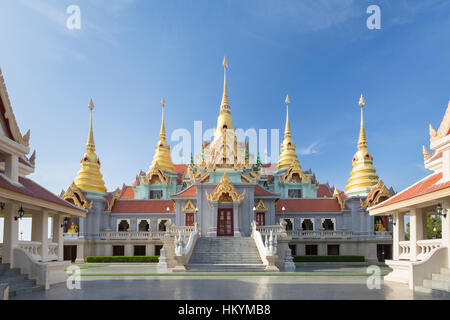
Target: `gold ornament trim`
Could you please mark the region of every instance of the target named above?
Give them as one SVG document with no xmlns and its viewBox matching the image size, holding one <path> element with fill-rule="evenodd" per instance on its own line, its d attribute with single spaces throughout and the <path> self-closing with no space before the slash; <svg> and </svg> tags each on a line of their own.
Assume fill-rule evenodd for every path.
<svg viewBox="0 0 450 320">
<path fill-rule="evenodd" d="M 117 188 L 113 196 L 113 197 L 109 203 L 108 201 L 107 207 L 107 211 L 111 211 L 113 207 L 116 200 L 120 198 L 120 192 L 119 188 Z"/>
<path fill-rule="evenodd" d="M 151 167 L 146 176 L 141 180 L 145 183 L 151 183 L 152 180 L 155 175 L 158 179 L 152 184 L 164 184 L 169 183 L 171 182 L 171 178 L 167 176 L 159 165 L 157 161 Z"/>
<path fill-rule="evenodd" d="M 335 187 L 334 190 L 333 194 L 333 198 L 336 198 L 340 206 L 340 207 L 342 211 L 345 207 L 345 202 L 342 198 L 339 190 Z"/>
<path fill-rule="evenodd" d="M 365 201 L 360 200 L 360 203 L 362 207 L 370 207 L 378 204 L 386 200 L 392 196 L 393 195 L 387 188 L 381 179 L 380 179 L 378 183 L 371 189 Z"/>
<path fill-rule="evenodd" d="M 268 207 L 266 206 L 262 200 L 259 200 L 259 201 L 256 207 L 254 208 L 258 211 L 268 211 Z"/>
<path fill-rule="evenodd" d="M 431 124 L 429 125 L 430 137 L 430 143 L 431 143 L 442 138 L 446 136 L 450 129 L 450 100 L 449 103 L 445 113 L 442 121 L 437 131 L 435 130 Z"/>
<path fill-rule="evenodd" d="M 302 170 L 301 166 L 298 161 L 294 160 L 286 172 L 283 177 L 279 177 L 281 182 L 288 182 L 286 183 L 292 182 L 296 182 L 298 181 L 294 181 L 294 176 L 297 174 L 300 178 L 302 183 L 303 182 L 308 182 L 312 179 L 311 178 L 310 176 L 306 176 L 304 172 Z"/>
<path fill-rule="evenodd" d="M 62 197 L 65 200 L 71 202 L 78 207 L 84 209 L 91 209 L 94 201 L 88 202 L 86 199 L 84 195 L 81 191 L 75 184 L 76 183 L 72 182 L 67 191 L 65 191 Z"/>
<path fill-rule="evenodd" d="M 196 208 L 191 201 L 192 200 L 188 200 L 186 204 L 182 209 L 183 212 L 187 212 L 187 211 L 191 212 L 196 210 Z"/>
<path fill-rule="evenodd" d="M 245 196 L 245 192 L 239 194 L 230 180 L 226 172 L 225 172 L 220 182 L 216 187 L 213 193 L 209 194 L 209 193 L 205 191 L 207 200 L 213 202 L 238 202 L 243 200 Z"/>
</svg>

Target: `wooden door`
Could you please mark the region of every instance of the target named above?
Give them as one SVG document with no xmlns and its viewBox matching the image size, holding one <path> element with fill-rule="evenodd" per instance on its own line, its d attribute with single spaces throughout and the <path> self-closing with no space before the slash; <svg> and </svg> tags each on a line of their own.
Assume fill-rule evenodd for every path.
<svg viewBox="0 0 450 320">
<path fill-rule="evenodd" d="M 257 213 L 256 214 L 256 222 L 258 226 L 265 226 L 265 213 L 263 212 L 259 212 Z"/>
<path fill-rule="evenodd" d="M 234 234 L 233 219 L 233 209 L 229 208 L 231 209 L 218 209 L 217 231 L 217 236 L 233 236 Z"/>
<path fill-rule="evenodd" d="M 185 226 L 193 226 L 194 224 L 194 213 L 186 213 L 185 216 Z"/>
</svg>

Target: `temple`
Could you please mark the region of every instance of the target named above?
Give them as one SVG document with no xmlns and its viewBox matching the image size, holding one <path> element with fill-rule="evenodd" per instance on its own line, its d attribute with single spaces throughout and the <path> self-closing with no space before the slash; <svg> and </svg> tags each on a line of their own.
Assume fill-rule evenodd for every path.
<svg viewBox="0 0 450 320">
<path fill-rule="evenodd" d="M 95 152 L 93 126 L 93 101 L 89 102 L 90 122 L 86 151 L 81 161 L 81 168 L 74 182 L 61 194 L 62 198 L 87 211 L 86 217 L 70 219 L 65 235 L 65 256 L 73 261 L 83 261 L 88 256 L 160 256 L 159 266 L 170 268 L 174 271 L 219 270 L 221 265 L 224 269 L 278 271 L 292 265 L 292 255 L 346 255 L 363 256 L 366 261 L 376 262 L 391 258 L 392 227 L 387 218 L 370 216 L 366 208 L 375 205 L 392 196 L 394 192 L 386 187 L 379 178 L 373 165 L 373 158 L 368 149 L 363 117 L 364 99 L 360 98 L 361 120 L 357 151 L 353 157 L 351 174 L 345 190 L 340 190 L 325 183 L 320 183 L 311 169 L 303 170 L 293 139 L 295 128 L 289 117 L 290 97 L 286 96 L 286 121 L 278 163 L 262 163 L 259 155 L 250 154 L 248 143 L 237 140 L 228 93 L 227 73 L 228 63 L 225 57 L 223 61 L 224 77 L 223 92 L 213 139 L 202 144 L 201 154 L 190 156 L 189 164 L 173 164 L 165 127 L 166 116 L 170 117 L 166 109 L 166 100 L 162 99 L 162 120 L 154 156 L 148 170 L 138 172 L 133 183 L 110 191 L 106 190 L 101 172 L 101 163 Z"/>
</svg>

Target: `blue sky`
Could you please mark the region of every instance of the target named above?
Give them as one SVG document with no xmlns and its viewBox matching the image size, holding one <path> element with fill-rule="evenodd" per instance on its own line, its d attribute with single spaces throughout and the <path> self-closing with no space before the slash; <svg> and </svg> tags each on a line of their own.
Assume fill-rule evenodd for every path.
<svg viewBox="0 0 450 320">
<path fill-rule="evenodd" d="M 222 92 L 223 72 L 221 65 L 224 54 L 229 62 L 228 86 L 234 125 L 241 128 L 284 128 L 285 113 L 284 98 L 287 92 L 291 98 L 290 115 L 294 138 L 303 168 L 312 168 L 319 180 L 344 189 L 348 179 L 359 130 L 359 96 L 362 92 L 366 99 L 365 118 L 367 138 L 377 172 L 385 183 L 398 191 L 428 174 L 423 167 L 422 144 L 429 144 L 428 123 L 438 127 L 449 100 L 450 3 L 446 1 L 361 1 L 343 0 L 273 1 L 261 0 L 233 1 L 53 0 L 2 0 L 0 4 L 1 51 L 0 62 L 18 123 L 23 133 L 31 128 L 31 147 L 37 149 L 36 172 L 31 177 L 57 194 L 76 178 L 87 137 L 89 116 L 88 101 L 92 97 L 96 106 L 94 113 L 95 140 L 105 182 L 109 190 L 133 181 L 140 169 L 147 170 L 152 160 L 160 124 L 160 100 L 163 95 L 167 99 L 166 128 L 169 133 L 178 128 L 193 130 L 194 120 L 203 120 L 203 128 L 215 126 Z M 370 30 L 366 27 L 367 7 L 375 3 L 381 7 L 381 30 Z M 81 8 L 81 30 L 68 30 L 66 8 L 73 3 Z"/>
</svg>

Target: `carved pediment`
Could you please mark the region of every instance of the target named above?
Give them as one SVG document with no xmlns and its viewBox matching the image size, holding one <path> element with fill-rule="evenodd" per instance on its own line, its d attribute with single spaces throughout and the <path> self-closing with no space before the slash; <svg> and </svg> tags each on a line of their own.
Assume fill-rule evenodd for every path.
<svg viewBox="0 0 450 320">
<path fill-rule="evenodd" d="M 196 209 L 196 208 L 191 201 L 192 200 L 188 200 L 186 204 L 183 208 L 182 211 L 186 212 L 187 211 L 195 211 Z"/>
<path fill-rule="evenodd" d="M 117 188 L 114 194 L 112 199 L 107 204 L 107 211 L 111 211 L 113 206 L 114 206 L 115 201 L 120 198 L 120 192 L 119 188 Z"/>
<path fill-rule="evenodd" d="M 150 169 L 148 173 L 146 174 L 145 178 L 142 179 L 143 182 L 153 184 L 165 184 L 170 183 L 171 179 L 171 178 L 166 175 L 157 162 L 150 168 Z"/>
<path fill-rule="evenodd" d="M 373 186 L 364 202 L 361 199 L 360 202 L 362 207 L 370 207 L 382 202 L 388 199 L 389 198 L 393 195 L 387 188 L 381 179 L 380 179 L 378 183 L 374 186 Z"/>
<path fill-rule="evenodd" d="M 215 189 L 211 194 L 205 191 L 206 195 L 208 201 L 219 202 L 238 202 L 243 200 L 245 196 L 245 192 L 239 194 L 230 180 L 227 174 L 228 173 L 224 173 L 222 179 Z"/>
<path fill-rule="evenodd" d="M 65 193 L 63 194 L 62 198 L 67 201 L 83 209 L 88 209 L 92 208 L 93 203 L 92 199 L 89 203 L 85 197 L 81 190 L 76 186 L 74 182 L 73 182 Z"/>
<path fill-rule="evenodd" d="M 287 170 L 283 177 L 280 177 L 280 181 L 283 182 L 294 183 L 305 182 L 309 182 L 311 178 L 311 177 L 305 175 L 305 174 L 302 170 L 300 165 L 297 161 L 293 161 L 290 166 Z"/>
<path fill-rule="evenodd" d="M 268 209 L 266 205 L 264 204 L 263 200 L 259 200 L 259 201 L 256 207 L 254 208 L 258 211 L 267 211 Z"/>
<path fill-rule="evenodd" d="M 437 131 L 435 130 L 431 124 L 430 124 L 429 128 L 430 134 L 430 142 L 433 142 L 440 139 L 444 137 L 449 133 L 450 129 L 450 101 L 449 103 L 445 113 L 442 121 Z"/>
</svg>

